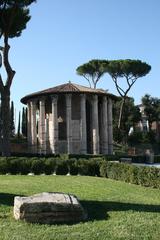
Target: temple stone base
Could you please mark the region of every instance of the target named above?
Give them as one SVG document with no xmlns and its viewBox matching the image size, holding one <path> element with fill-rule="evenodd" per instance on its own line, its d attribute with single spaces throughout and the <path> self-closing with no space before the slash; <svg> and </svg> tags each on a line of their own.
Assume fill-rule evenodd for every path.
<svg viewBox="0 0 160 240">
<path fill-rule="evenodd" d="M 16 220 L 25 220 L 26 222 L 35 223 L 45 224 L 64 223 L 74 223 L 78 222 L 83 221 L 85 220 L 87 215 L 86 214 L 82 206 L 78 200 L 74 195 L 61 193 L 49 193 L 46 192 L 38 194 L 28 197 L 18 197 L 20 196 L 15 197 L 14 202 L 14 216 Z"/>
</svg>

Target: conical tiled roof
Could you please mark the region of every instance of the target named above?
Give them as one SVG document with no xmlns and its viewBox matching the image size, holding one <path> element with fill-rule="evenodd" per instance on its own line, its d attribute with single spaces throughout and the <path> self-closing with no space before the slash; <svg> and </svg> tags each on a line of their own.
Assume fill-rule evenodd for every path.
<svg viewBox="0 0 160 240">
<path fill-rule="evenodd" d="M 22 98 L 21 101 L 22 103 L 26 104 L 29 99 L 36 98 L 42 96 L 46 96 L 54 94 L 74 93 L 77 94 L 84 93 L 93 94 L 104 95 L 108 95 L 112 98 L 116 98 L 116 96 L 108 93 L 108 92 L 102 89 L 95 89 L 84 86 L 83 86 L 69 82 L 69 83 L 64 84 L 56 86 L 57 87 L 50 88 L 40 91 L 33 93 Z"/>
</svg>

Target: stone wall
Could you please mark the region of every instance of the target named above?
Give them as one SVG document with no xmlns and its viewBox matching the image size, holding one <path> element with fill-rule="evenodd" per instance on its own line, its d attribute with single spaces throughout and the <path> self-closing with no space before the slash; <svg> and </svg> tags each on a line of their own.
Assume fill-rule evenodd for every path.
<svg viewBox="0 0 160 240">
<path fill-rule="evenodd" d="M 27 153 L 28 151 L 27 143 L 11 143 L 11 152 L 20 153 Z"/>
</svg>

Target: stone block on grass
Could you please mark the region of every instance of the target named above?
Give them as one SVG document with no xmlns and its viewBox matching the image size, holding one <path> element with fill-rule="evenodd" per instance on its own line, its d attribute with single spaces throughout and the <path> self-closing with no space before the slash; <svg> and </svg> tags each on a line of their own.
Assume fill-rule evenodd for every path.
<svg viewBox="0 0 160 240">
<path fill-rule="evenodd" d="M 77 197 L 71 194 L 61 193 L 51 193 L 45 192 L 43 193 L 42 193 L 27 197 L 22 197 L 16 196 L 14 200 L 14 216 L 16 220 L 25 220 L 26 222 L 35 223 L 46 224 L 67 223 L 75 223 L 86 220 L 87 215 L 85 211 L 80 203 L 77 198 Z"/>
</svg>

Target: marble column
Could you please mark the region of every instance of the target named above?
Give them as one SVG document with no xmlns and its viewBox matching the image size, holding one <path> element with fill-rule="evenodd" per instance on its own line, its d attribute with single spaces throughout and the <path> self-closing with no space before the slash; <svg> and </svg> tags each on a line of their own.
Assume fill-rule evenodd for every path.
<svg viewBox="0 0 160 240">
<path fill-rule="evenodd" d="M 46 132 L 45 117 L 45 98 L 41 98 L 39 101 L 39 137 L 40 149 L 40 153 L 42 154 L 46 154 Z"/>
<path fill-rule="evenodd" d="M 70 154 L 72 153 L 72 135 L 71 120 L 71 103 L 72 95 L 70 94 L 66 94 L 66 117 L 67 133 L 67 153 Z"/>
<path fill-rule="evenodd" d="M 102 154 L 108 154 L 108 113 L 107 98 L 105 95 L 102 100 L 102 123 L 101 127 L 102 141 Z"/>
<path fill-rule="evenodd" d="M 32 140 L 31 135 L 31 105 L 30 101 L 28 101 L 27 106 L 27 135 L 28 149 L 30 153 Z"/>
<path fill-rule="evenodd" d="M 108 101 L 108 154 L 113 154 L 113 133 L 112 118 L 112 99 L 109 98 Z"/>
<path fill-rule="evenodd" d="M 36 119 L 36 102 L 37 102 L 36 100 L 32 100 L 30 103 L 31 111 L 30 110 L 31 124 L 31 151 L 34 153 L 38 152 L 37 151 L 37 134 Z"/>
<path fill-rule="evenodd" d="M 93 95 L 92 102 L 92 134 L 93 150 L 93 154 L 99 154 L 99 128 L 98 113 L 98 97 L 97 95 Z"/>
<path fill-rule="evenodd" d="M 57 99 L 58 99 L 57 95 L 54 95 L 51 97 L 52 101 L 52 135 L 51 150 L 53 154 L 54 152 L 54 154 L 58 153 L 58 124 L 57 109 Z"/>
<path fill-rule="evenodd" d="M 87 152 L 87 142 L 86 127 L 86 96 L 85 94 L 81 94 L 80 97 L 81 102 L 80 100 L 80 102 L 81 106 L 80 104 L 81 112 L 81 126 L 80 124 L 81 128 L 80 130 L 81 136 L 81 154 L 86 154 Z"/>
<path fill-rule="evenodd" d="M 46 130 L 45 129 L 46 133 L 46 153 L 49 153 L 50 151 L 50 142 L 49 129 L 49 116 L 50 115 L 46 114 L 45 124 L 45 128 Z"/>
</svg>

